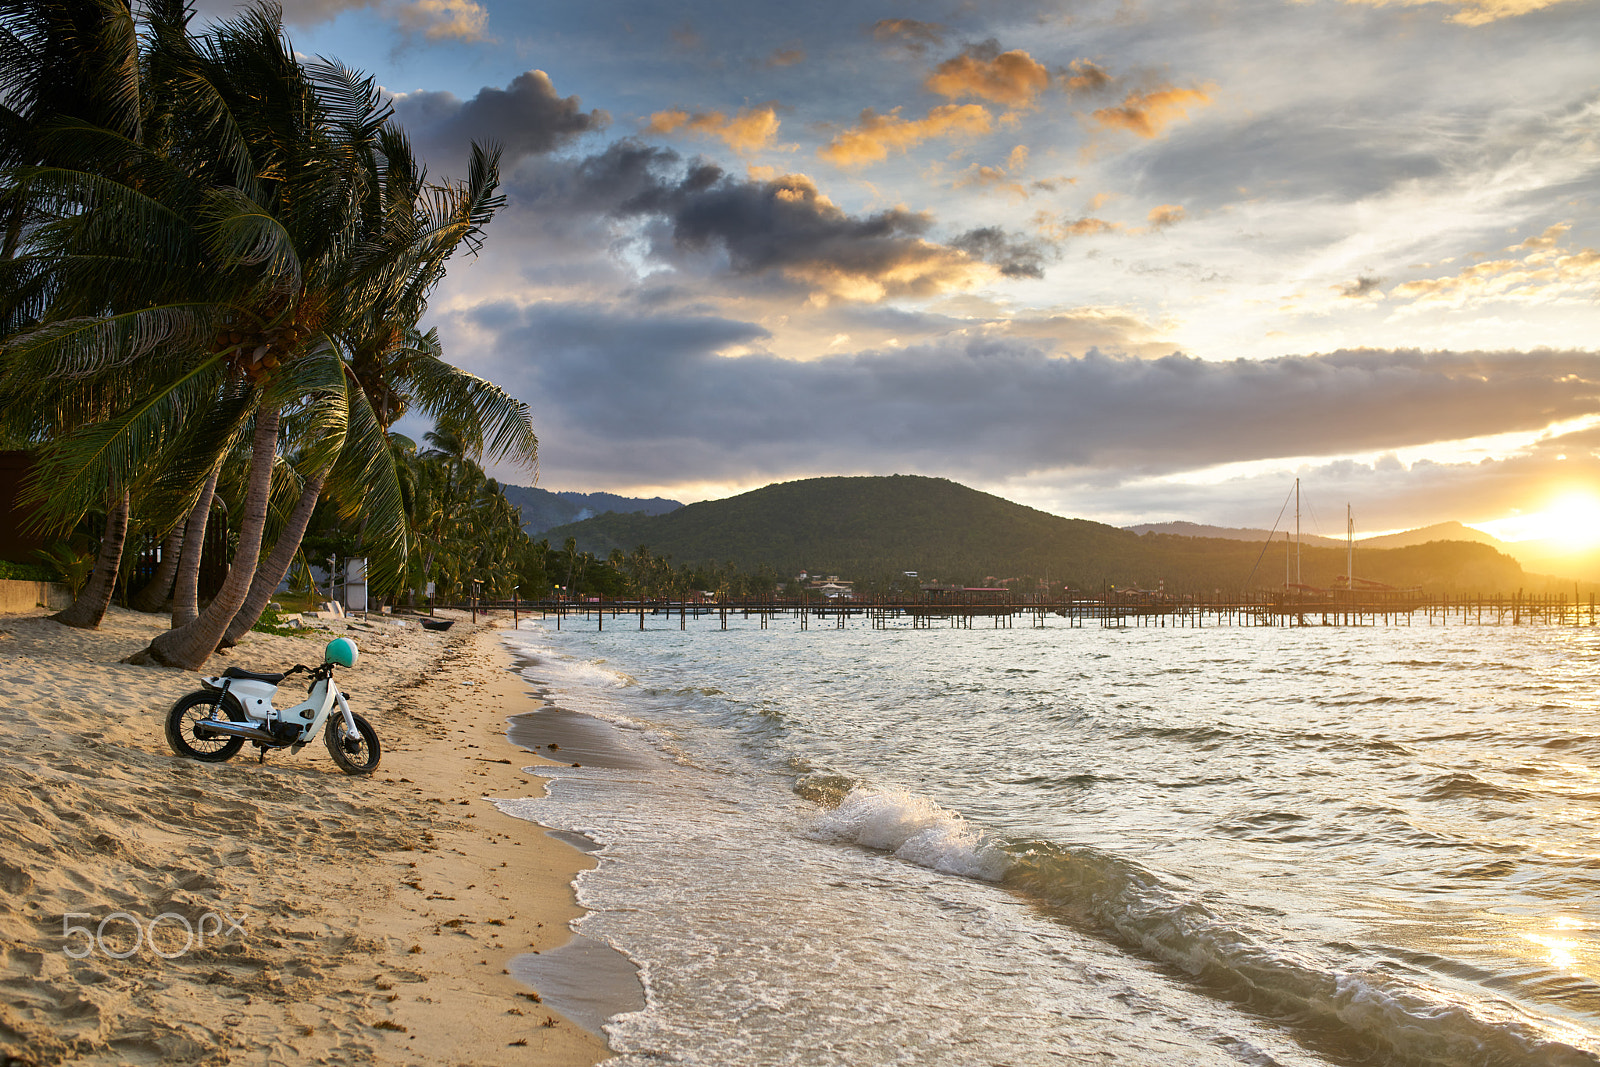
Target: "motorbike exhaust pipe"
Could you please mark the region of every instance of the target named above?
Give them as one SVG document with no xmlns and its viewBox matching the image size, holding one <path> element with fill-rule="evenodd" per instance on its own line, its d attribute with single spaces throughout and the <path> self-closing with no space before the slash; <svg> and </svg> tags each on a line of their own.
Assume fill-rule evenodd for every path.
<svg viewBox="0 0 1600 1067">
<path fill-rule="evenodd" d="M 217 734 L 223 734 L 244 739 L 260 741 L 273 745 L 282 744 L 281 739 L 274 736 L 265 729 L 244 723 L 212 719 L 205 719 L 195 724 L 197 732 L 201 729 Z"/>
</svg>

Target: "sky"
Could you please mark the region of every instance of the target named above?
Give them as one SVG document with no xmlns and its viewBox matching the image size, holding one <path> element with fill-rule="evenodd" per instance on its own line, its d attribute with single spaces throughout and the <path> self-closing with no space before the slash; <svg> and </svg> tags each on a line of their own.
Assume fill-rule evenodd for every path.
<svg viewBox="0 0 1600 1067">
<path fill-rule="evenodd" d="M 531 406 L 540 440 L 540 470 L 493 469 L 504 482 L 696 501 L 808 476 L 906 473 L 944 477 L 1053 513 L 1120 524 L 1174 520 L 1270 527 L 1298 477 L 1320 533 L 1343 536 L 1347 503 L 1362 533 L 1461 520 L 1509 536 L 1540 536 L 1595 519 L 1600 477 L 1600 3 L 1593 0 L 1084 0 L 862 0 L 543 3 L 502 0 L 286 0 L 285 19 L 295 48 L 374 74 L 435 178 L 463 177 L 472 140 L 499 143 L 506 202 L 477 257 L 455 259 L 428 312 L 452 362 L 499 383 Z M 203 18 L 231 10 L 218 0 L 201 0 Z"/>
</svg>

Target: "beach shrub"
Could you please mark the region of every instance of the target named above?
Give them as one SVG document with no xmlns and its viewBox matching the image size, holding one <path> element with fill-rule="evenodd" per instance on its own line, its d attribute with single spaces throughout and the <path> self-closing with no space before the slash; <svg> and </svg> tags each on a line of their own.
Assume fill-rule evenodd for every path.
<svg viewBox="0 0 1600 1067">
<path fill-rule="evenodd" d="M 22 563 L 0 560 L 0 580 L 10 580 L 52 582 L 60 581 L 61 577 L 55 568 L 43 563 Z"/>
<path fill-rule="evenodd" d="M 312 636 L 312 631 L 302 628 L 296 628 L 288 626 L 283 623 L 280 611 L 275 608 L 269 607 L 263 611 L 261 616 L 252 628 L 253 632 L 259 632 L 282 636 L 308 637 Z"/>
</svg>

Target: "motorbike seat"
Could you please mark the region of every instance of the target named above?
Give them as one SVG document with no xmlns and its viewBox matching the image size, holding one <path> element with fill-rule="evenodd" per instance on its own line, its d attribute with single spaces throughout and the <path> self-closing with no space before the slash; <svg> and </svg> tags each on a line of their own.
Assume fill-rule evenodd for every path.
<svg viewBox="0 0 1600 1067">
<path fill-rule="evenodd" d="M 254 672 L 230 666 L 222 673 L 222 677 L 235 680 L 259 681 L 275 685 L 280 684 L 286 676 L 285 672 L 270 673 Z"/>
</svg>

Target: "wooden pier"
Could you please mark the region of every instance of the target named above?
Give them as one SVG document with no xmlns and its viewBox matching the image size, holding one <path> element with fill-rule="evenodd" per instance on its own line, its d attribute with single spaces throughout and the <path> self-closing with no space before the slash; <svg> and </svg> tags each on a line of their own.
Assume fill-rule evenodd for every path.
<svg viewBox="0 0 1600 1067">
<path fill-rule="evenodd" d="M 1595 626 L 1598 620 L 1596 597 L 1526 594 L 1455 597 L 1410 593 L 1337 592 L 1323 597 L 1265 591 L 1228 597 L 1164 597 L 1137 593 L 1063 597 L 1052 600 L 988 600 L 984 601 L 859 599 L 810 602 L 780 599 L 720 601 L 705 599 L 566 599 L 531 602 L 480 601 L 476 608 L 555 618 L 557 628 L 581 624 L 599 629 L 634 624 L 641 630 L 672 625 L 687 629 L 689 620 L 715 615 L 726 630 L 730 618 L 755 619 L 762 630 L 782 619 L 802 629 L 867 624 L 873 629 L 994 628 L 1094 625 L 1103 628 L 1190 628 L 1236 626 L 1409 626 L 1498 625 Z"/>
</svg>

